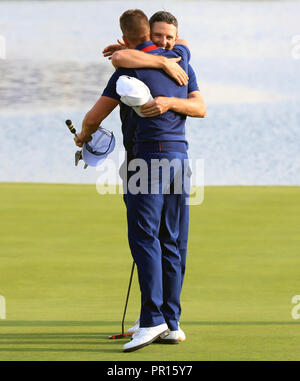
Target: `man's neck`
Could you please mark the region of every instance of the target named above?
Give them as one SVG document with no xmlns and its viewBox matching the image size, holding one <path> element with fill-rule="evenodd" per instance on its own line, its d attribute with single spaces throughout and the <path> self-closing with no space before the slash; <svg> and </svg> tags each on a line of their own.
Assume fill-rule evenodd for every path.
<svg viewBox="0 0 300 381">
<path fill-rule="evenodd" d="M 145 36 L 142 38 L 137 41 L 139 42 L 130 43 L 132 42 L 128 41 L 129 44 L 126 46 L 130 49 L 136 49 L 136 47 L 146 42 L 151 41 L 150 36 L 149 34 L 149 36 Z"/>
</svg>

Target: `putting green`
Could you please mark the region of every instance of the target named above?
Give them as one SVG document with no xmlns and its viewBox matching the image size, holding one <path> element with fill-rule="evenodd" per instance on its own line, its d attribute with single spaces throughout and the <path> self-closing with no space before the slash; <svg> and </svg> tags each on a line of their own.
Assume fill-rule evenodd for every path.
<svg viewBox="0 0 300 381">
<path fill-rule="evenodd" d="M 0 360 L 187 360 L 299 360 L 300 321 L 292 318 L 292 297 L 300 294 L 299 270 L 300 266 L 300 187 L 206 187 L 203 205 L 190 207 L 190 234 L 187 269 L 183 292 L 181 325 L 187 336 L 186 342 L 176 345 L 153 344 L 134 353 L 122 353 L 122 346 L 127 340 L 109 340 L 108 335 L 121 332 L 121 322 L 132 262 L 127 240 L 125 209 L 121 195 L 99 195 L 93 185 L 69 185 L 0 183 L 1 213 L 0 294 L 6 299 L 6 320 L 0 320 Z M 140 297 L 136 272 L 127 311 L 126 328 L 131 325 L 139 314 Z"/>
</svg>

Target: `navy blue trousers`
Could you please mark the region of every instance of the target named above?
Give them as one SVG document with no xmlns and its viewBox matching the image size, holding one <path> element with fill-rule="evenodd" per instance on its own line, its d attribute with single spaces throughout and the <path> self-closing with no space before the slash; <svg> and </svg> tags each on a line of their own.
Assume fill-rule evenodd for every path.
<svg viewBox="0 0 300 381">
<path fill-rule="evenodd" d="M 153 153 L 140 153 L 137 157 L 144 160 L 148 165 L 148 194 L 132 194 L 129 186 L 128 193 L 125 198 L 127 209 L 128 237 L 132 255 L 137 266 L 141 295 L 140 327 L 155 326 L 166 322 L 171 330 L 177 330 L 181 311 L 180 302 L 180 296 L 185 268 L 188 225 L 188 206 L 185 201 L 188 195 L 182 183 L 186 180 L 184 173 L 185 160 L 187 157 L 187 153 L 172 152 L 157 152 Z M 153 182 L 153 175 L 151 178 L 151 159 L 166 159 L 170 162 L 174 159 L 181 163 L 180 167 L 182 182 L 181 193 L 175 193 L 179 190 L 174 190 L 174 181 L 177 169 L 171 171 L 169 184 L 164 183 L 164 191 L 162 187 L 162 177 L 154 178 L 154 181 L 159 183 L 159 190 L 158 194 L 151 193 L 151 186 Z M 164 193 L 168 187 L 170 193 Z"/>
</svg>

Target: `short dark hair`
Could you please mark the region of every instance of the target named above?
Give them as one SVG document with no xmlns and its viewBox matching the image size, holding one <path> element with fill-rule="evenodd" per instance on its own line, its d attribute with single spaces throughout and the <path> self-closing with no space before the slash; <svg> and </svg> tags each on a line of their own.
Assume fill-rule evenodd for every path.
<svg viewBox="0 0 300 381">
<path fill-rule="evenodd" d="M 145 41 L 149 39 L 150 33 L 150 27 L 148 19 L 144 12 L 138 9 L 131 10 L 126 11 L 121 15 L 120 20 L 120 27 L 123 33 L 123 35 L 127 37 L 131 42 L 136 43 L 140 43 Z"/>
<path fill-rule="evenodd" d="M 178 22 L 175 16 L 173 16 L 170 12 L 164 11 L 159 11 L 154 14 L 151 17 L 149 21 L 150 25 L 150 28 L 152 28 L 153 24 L 156 22 L 166 22 L 166 23 L 174 25 L 177 29 L 178 31 Z"/>
</svg>

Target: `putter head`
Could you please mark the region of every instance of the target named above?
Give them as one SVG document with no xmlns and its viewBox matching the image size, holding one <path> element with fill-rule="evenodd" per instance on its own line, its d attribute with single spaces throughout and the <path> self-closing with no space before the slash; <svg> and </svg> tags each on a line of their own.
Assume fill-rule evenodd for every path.
<svg viewBox="0 0 300 381">
<path fill-rule="evenodd" d="M 131 337 L 132 335 L 132 333 L 120 333 L 122 334 L 118 334 L 110 336 L 109 335 L 109 339 L 114 339 L 112 340 L 118 339 L 122 339 L 127 337 Z"/>
<path fill-rule="evenodd" d="M 75 157 L 75 166 L 77 166 L 79 161 L 82 160 L 83 160 L 82 154 L 82 150 L 78 150 L 77 152 L 76 150 Z M 85 163 L 84 165 L 84 169 L 86 169 L 88 166 L 89 165 Z"/>
<path fill-rule="evenodd" d="M 82 152 L 83 151 L 79 150 L 77 152 L 76 150 L 75 157 L 75 166 L 77 166 L 79 161 L 82 160 Z"/>
</svg>

